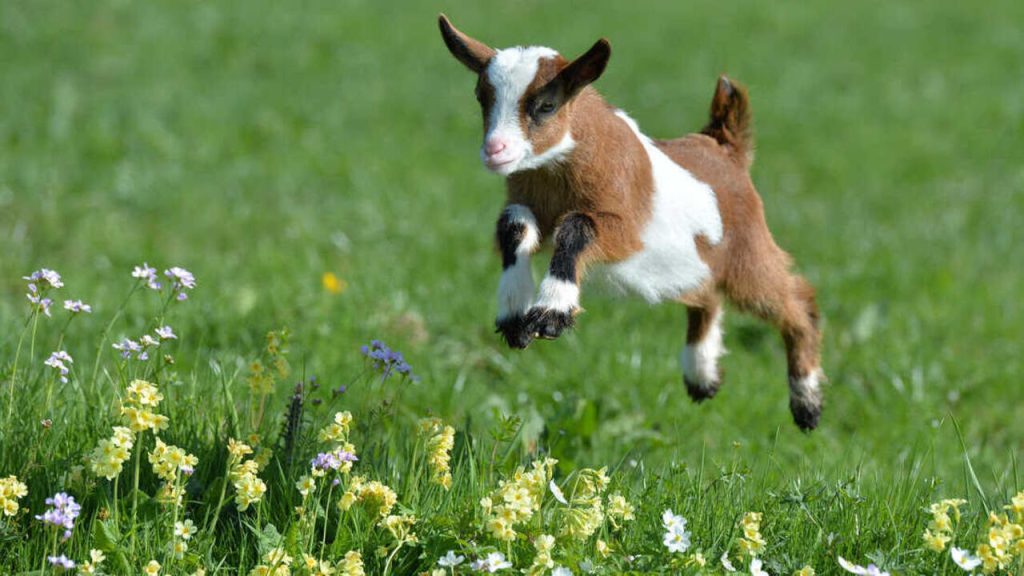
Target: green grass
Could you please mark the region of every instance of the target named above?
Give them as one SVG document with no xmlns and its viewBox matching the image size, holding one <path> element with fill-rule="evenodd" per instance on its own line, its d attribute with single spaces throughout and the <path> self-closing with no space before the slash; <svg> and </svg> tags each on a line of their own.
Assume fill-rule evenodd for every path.
<svg viewBox="0 0 1024 576">
<path fill-rule="evenodd" d="M 1024 86 L 1023 4 L 1006 0 L 860 3 L 658 2 L 380 4 L 367 2 L 111 2 L 0 3 L 0 398 L 3 409 L 0 477 L 14 473 L 30 485 L 23 507 L 41 514 L 45 497 L 65 487 L 84 503 L 87 519 L 65 550 L 86 557 L 93 517 L 111 495 L 107 481 L 74 484 L 67 473 L 116 423 L 115 399 L 127 377 L 100 336 L 131 288 L 130 269 L 145 260 L 161 269 L 178 264 L 195 272 L 200 286 L 167 317 L 179 335 L 173 370 L 161 375 L 172 441 L 200 457 L 197 483 L 222 477 L 227 435 L 252 431 L 228 416 L 251 409 L 244 375 L 270 329 L 289 328 L 292 380 L 280 383 L 261 432 L 272 442 L 294 379 L 317 375 L 321 396 L 364 371 L 358 346 L 376 337 L 403 351 L 421 380 L 384 389 L 357 379 L 342 400 L 360 422 L 377 421 L 383 397 L 391 400 L 387 427 L 357 433 L 364 473 L 393 481 L 403 506 L 425 518 L 421 545 L 402 553 L 399 574 L 425 569 L 463 534 L 480 544 L 477 502 L 513 465 L 547 453 L 561 460 L 558 479 L 582 467 L 611 466 L 615 485 L 639 506 L 638 518 L 616 543 L 647 571 L 660 567 L 660 511 L 670 505 L 689 519 L 696 544 L 714 559 L 737 537 L 736 522 L 745 510 L 764 511 L 770 573 L 788 572 L 810 561 L 821 573 L 835 573 L 835 554 L 862 561 L 869 552 L 899 573 L 957 573 L 949 561 L 920 551 L 928 501 L 942 497 L 967 497 L 973 521 L 1024 487 L 1017 465 L 1024 436 L 1020 413 L 1022 257 Z M 782 344 L 769 327 L 734 312 L 726 315 L 725 386 L 714 400 L 697 407 L 685 395 L 676 361 L 686 326 L 682 307 L 613 299 L 585 289 L 583 314 L 574 333 L 519 353 L 503 348 L 492 327 L 499 261 L 492 248 L 492 226 L 502 203 L 502 183 L 478 164 L 480 127 L 469 74 L 443 49 L 434 20 L 443 9 L 460 28 L 496 46 L 538 42 L 575 55 L 603 35 L 613 43 L 613 59 L 597 87 L 653 136 L 674 136 L 702 126 L 717 74 L 725 71 L 751 88 L 759 152 L 753 171 L 775 237 L 817 287 L 825 325 L 826 408 L 819 431 L 803 436 L 789 420 Z M 67 284 L 57 297 L 85 299 L 96 312 L 70 324 L 63 342 L 76 361 L 71 385 L 54 387 L 55 401 L 47 407 L 45 358 L 56 345 L 66 316 L 40 322 L 32 356 L 24 343 L 15 382 L 15 418 L 5 419 L 12 369 L 26 316 L 23 276 L 44 265 L 61 271 Z M 410 479 L 413 422 L 434 413 L 459 428 L 451 499 Z M 211 572 L 250 568 L 259 542 L 246 527 L 258 517 L 231 512 L 196 546 Z M 0 526 L 0 573 L 36 570 L 49 540 L 25 512 Z M 259 520 L 284 530 L 296 496 L 290 470 L 277 470 Z M 130 299 L 109 338 L 139 335 L 161 308 L 154 296 L 143 292 Z M 136 567 L 164 553 L 159 535 L 143 533 L 127 559 Z M 490 458 L 499 414 L 519 417 L 522 426 Z M 362 539 L 354 529 L 338 542 L 359 544 L 370 563 L 380 533 Z M 341 295 L 326 294 L 319 278 L 329 270 L 349 284 Z M 200 519 L 216 503 L 197 496 L 189 514 Z M 306 434 L 327 423 L 326 407 L 310 417 Z M 582 548 L 565 552 L 566 561 L 592 555 Z M 104 353 L 97 379 L 91 377 L 97 349 Z M 154 515 L 142 524 L 150 532 L 162 524 Z"/>
</svg>

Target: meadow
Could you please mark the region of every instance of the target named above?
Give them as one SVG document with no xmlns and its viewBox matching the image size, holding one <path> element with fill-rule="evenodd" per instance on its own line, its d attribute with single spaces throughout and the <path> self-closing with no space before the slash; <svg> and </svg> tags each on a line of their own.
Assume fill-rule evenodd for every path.
<svg viewBox="0 0 1024 576">
<path fill-rule="evenodd" d="M 740 573 L 843 574 L 838 557 L 893 574 L 965 574 L 949 554 L 954 545 L 986 560 L 975 572 L 1019 574 L 1024 568 L 1022 329 L 1024 134 L 1024 4 L 1017 2 L 658 2 L 374 3 L 362 1 L 0 2 L 0 482 L 0 574 L 56 573 L 61 554 L 78 565 L 69 572 L 119 574 L 374 574 L 467 573 L 471 563 L 512 573 L 724 573 L 723 555 Z M 462 29 L 496 46 L 542 44 L 576 55 L 604 35 L 612 42 L 613 57 L 597 88 L 654 136 L 674 136 L 702 126 L 718 73 L 725 72 L 749 86 L 759 147 L 753 171 L 774 235 L 818 289 L 825 329 L 826 404 L 819 430 L 803 435 L 789 420 L 782 344 L 768 325 L 727 311 L 725 383 L 717 398 L 696 406 L 686 396 L 676 359 L 685 334 L 685 309 L 615 298 L 585 287 L 578 328 L 557 340 L 512 352 L 492 333 L 499 262 L 492 240 L 504 185 L 479 164 L 480 123 L 471 76 L 444 50 L 435 21 L 442 10 Z M 141 351 L 123 343 L 145 335 L 156 343 Z M 64 310 L 64 301 L 82 299 L 92 312 Z M 49 316 L 25 295 L 53 300 Z M 77 514 L 69 539 L 57 525 Z M 493 523 L 504 513 L 515 517 L 512 527 Z M 382 354 L 375 339 L 403 356 Z"/>
</svg>

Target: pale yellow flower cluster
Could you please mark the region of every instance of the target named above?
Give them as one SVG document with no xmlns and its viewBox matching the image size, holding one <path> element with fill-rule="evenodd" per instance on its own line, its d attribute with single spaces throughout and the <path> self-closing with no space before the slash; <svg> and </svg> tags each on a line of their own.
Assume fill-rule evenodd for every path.
<svg viewBox="0 0 1024 576">
<path fill-rule="evenodd" d="M 1015 557 L 1020 561 L 1024 561 L 1024 518 L 1019 506 L 1015 511 L 1015 522 L 1011 521 L 1006 514 L 990 513 L 988 523 L 988 541 L 979 545 L 977 549 L 977 555 L 981 562 L 982 571 L 987 574 L 1000 570 L 1008 570 Z M 1017 495 L 1016 499 L 1024 500 L 1024 491 Z"/>
<path fill-rule="evenodd" d="M 953 519 L 958 523 L 961 517 L 959 507 L 967 502 L 961 499 L 945 499 L 931 505 L 929 509 L 933 517 L 923 535 L 923 539 L 930 550 L 941 553 L 954 535 Z M 953 513 L 953 518 L 949 517 L 951 509 Z"/>
<path fill-rule="evenodd" d="M 432 481 L 448 490 L 451 486 L 452 478 L 450 470 L 450 454 L 454 444 L 455 428 L 444 424 L 439 418 L 425 418 L 419 422 L 420 435 L 425 438 L 428 463 L 432 472 Z"/>
<path fill-rule="evenodd" d="M 766 542 L 760 532 L 760 524 L 762 520 L 762 514 L 758 512 L 748 512 L 744 516 L 740 523 L 744 536 L 739 542 L 741 551 L 752 557 L 756 557 L 765 550 Z"/>
<path fill-rule="evenodd" d="M 179 473 L 183 473 L 187 476 L 192 474 L 198 462 L 197 456 L 186 453 L 184 449 L 164 443 L 160 438 L 156 437 L 156 444 L 153 450 L 149 453 L 148 458 L 155 474 L 165 481 L 159 493 L 158 497 L 161 501 L 173 503 L 179 506 L 184 493 L 184 487 L 178 483 Z"/>
<path fill-rule="evenodd" d="M 155 560 L 150 560 L 143 568 L 143 573 L 147 576 L 158 576 L 160 571 L 162 567 L 160 563 Z"/>
<path fill-rule="evenodd" d="M 376 512 L 381 519 L 387 518 L 397 502 L 397 495 L 391 488 L 378 481 L 366 481 L 360 476 L 354 476 L 346 491 L 339 500 L 338 507 L 341 511 L 348 511 L 354 503 L 360 502 L 371 513 Z"/>
<path fill-rule="evenodd" d="M 486 529 L 498 540 L 511 541 L 516 537 L 515 525 L 529 520 L 540 507 L 555 464 L 556 460 L 549 458 L 542 461 L 535 462 L 529 472 L 520 466 L 509 480 L 502 480 L 498 488 L 492 495 L 481 500 L 481 504 L 487 516 Z"/>
<path fill-rule="evenodd" d="M 418 542 L 417 536 L 412 532 L 412 527 L 416 522 L 415 516 L 409 515 L 388 515 L 382 522 L 383 526 L 388 530 L 399 544 L 410 543 Z"/>
<path fill-rule="evenodd" d="M 113 437 L 101 440 L 97 446 L 90 454 L 88 458 L 91 469 L 97 476 L 101 476 L 111 481 L 118 476 L 123 469 L 123 464 L 131 457 L 131 450 L 134 445 L 134 433 L 127 427 L 119 426 L 113 428 Z"/>
<path fill-rule="evenodd" d="M 621 529 L 620 522 L 631 521 L 635 519 L 635 509 L 633 505 L 626 500 L 626 498 L 619 493 L 615 493 L 609 499 L 607 509 L 608 518 L 615 529 Z"/>
<path fill-rule="evenodd" d="M 802 568 L 794 572 L 792 576 L 816 576 L 816 571 L 810 565 L 806 565 Z"/>
<path fill-rule="evenodd" d="M 249 572 L 249 576 L 291 576 L 291 570 L 290 566 L 293 558 L 286 553 L 282 548 L 278 547 L 271 550 L 266 553 L 263 558 L 264 563 L 256 566 Z"/>
<path fill-rule="evenodd" d="M 184 554 L 188 549 L 188 543 L 191 539 L 199 530 L 189 518 L 183 521 L 174 522 L 173 531 L 173 550 L 175 557 L 182 558 Z"/>
<path fill-rule="evenodd" d="M 554 567 L 554 562 L 552 557 L 552 553 L 555 542 L 555 537 L 547 534 L 542 534 L 534 540 L 534 545 L 536 552 L 533 562 L 526 573 L 531 576 L 541 576 Z"/>
<path fill-rule="evenodd" d="M 12 475 L 5 478 L 0 479 L 0 510 L 7 516 L 13 516 L 17 514 L 20 508 L 18 500 L 26 496 L 28 492 L 27 486 Z"/>
<path fill-rule="evenodd" d="M 329 561 L 323 560 L 318 560 L 316 557 L 306 553 L 303 553 L 303 563 L 309 576 L 335 576 L 336 570 Z"/>
<path fill-rule="evenodd" d="M 343 561 L 339 565 L 339 576 L 365 576 L 365 573 L 361 553 L 357 551 L 349 551 L 344 557 Z"/>
<path fill-rule="evenodd" d="M 159 431 L 167 428 L 169 421 L 166 416 L 158 414 L 154 411 L 164 397 L 154 385 L 143 380 L 136 379 L 129 384 L 126 390 L 127 394 L 121 406 L 121 414 L 126 417 L 128 426 L 133 432 L 142 432 L 148 430 Z"/>
<path fill-rule="evenodd" d="M 239 442 L 234 439 L 229 439 L 228 449 L 229 453 L 229 477 L 236 491 L 235 502 L 239 511 L 244 511 L 252 504 L 260 501 L 265 493 L 267 488 L 265 483 L 257 476 L 260 468 L 258 463 L 254 459 L 244 460 L 245 456 L 252 454 L 252 449 L 249 445 Z"/>
<path fill-rule="evenodd" d="M 315 480 L 310 475 L 303 475 L 296 483 L 296 487 L 304 499 L 315 490 L 316 486 Z"/>
<path fill-rule="evenodd" d="M 586 540 L 600 527 L 604 520 L 604 509 L 602 501 L 602 496 L 610 481 L 606 473 L 606 468 L 596 469 L 582 469 L 578 471 L 571 496 L 568 502 L 569 506 L 560 510 L 562 517 L 562 531 L 563 535 L 579 540 Z"/>
<path fill-rule="evenodd" d="M 99 567 L 106 559 L 105 554 L 101 551 L 93 548 L 90 552 L 90 560 L 82 563 L 78 567 L 78 574 L 83 575 L 88 575 L 97 574 Z"/>
<path fill-rule="evenodd" d="M 266 344 L 264 358 L 253 361 L 250 367 L 250 373 L 247 379 L 252 394 L 259 396 L 270 395 L 273 391 L 276 378 L 285 379 L 291 371 L 286 357 L 287 353 L 286 347 L 288 334 L 282 330 L 269 332 L 266 337 Z"/>
</svg>

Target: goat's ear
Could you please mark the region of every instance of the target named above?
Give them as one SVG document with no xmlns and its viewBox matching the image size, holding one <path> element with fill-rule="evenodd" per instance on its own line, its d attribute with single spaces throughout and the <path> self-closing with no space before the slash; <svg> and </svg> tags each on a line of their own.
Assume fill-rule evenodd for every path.
<svg viewBox="0 0 1024 576">
<path fill-rule="evenodd" d="M 562 70 L 555 79 L 561 86 L 563 97 L 566 100 L 570 99 L 585 87 L 599 78 L 603 73 L 611 55 L 610 43 L 602 37 L 588 51 L 573 61 Z"/>
<path fill-rule="evenodd" d="M 444 14 L 440 14 L 438 19 L 440 31 L 444 41 L 450 52 L 469 69 L 478 74 L 486 68 L 487 62 L 497 53 L 494 49 L 456 29 Z"/>
</svg>

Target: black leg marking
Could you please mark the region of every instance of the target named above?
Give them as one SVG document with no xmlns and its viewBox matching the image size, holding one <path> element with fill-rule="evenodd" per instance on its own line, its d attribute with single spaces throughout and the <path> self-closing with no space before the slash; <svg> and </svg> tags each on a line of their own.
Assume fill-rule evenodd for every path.
<svg viewBox="0 0 1024 576">
<path fill-rule="evenodd" d="M 518 314 L 500 319 L 496 323 L 496 332 L 500 334 L 510 348 L 523 349 L 527 348 L 533 339 L 533 332 L 528 329 L 527 321 L 524 316 Z"/>
<path fill-rule="evenodd" d="M 575 283 L 577 279 L 577 260 L 586 247 L 592 243 L 596 235 L 595 223 L 590 217 L 580 213 L 569 213 L 559 226 L 555 238 L 555 247 L 549 270 L 549 275 L 555 278 Z"/>
<path fill-rule="evenodd" d="M 720 386 L 720 382 L 713 382 L 706 385 L 699 384 L 684 375 L 684 382 L 689 396 L 694 402 L 699 403 L 712 398 L 717 394 Z"/>
<path fill-rule="evenodd" d="M 526 224 L 520 221 L 512 220 L 513 217 L 509 210 L 504 210 L 499 218 L 497 225 L 496 233 L 498 245 L 501 252 L 503 270 L 515 265 L 516 261 L 516 251 L 526 235 Z"/>
<path fill-rule="evenodd" d="M 564 331 L 573 327 L 575 322 L 574 316 L 569 312 L 565 312 L 537 307 L 532 307 L 525 318 L 526 330 L 533 338 L 550 339 L 556 339 Z"/>
</svg>

